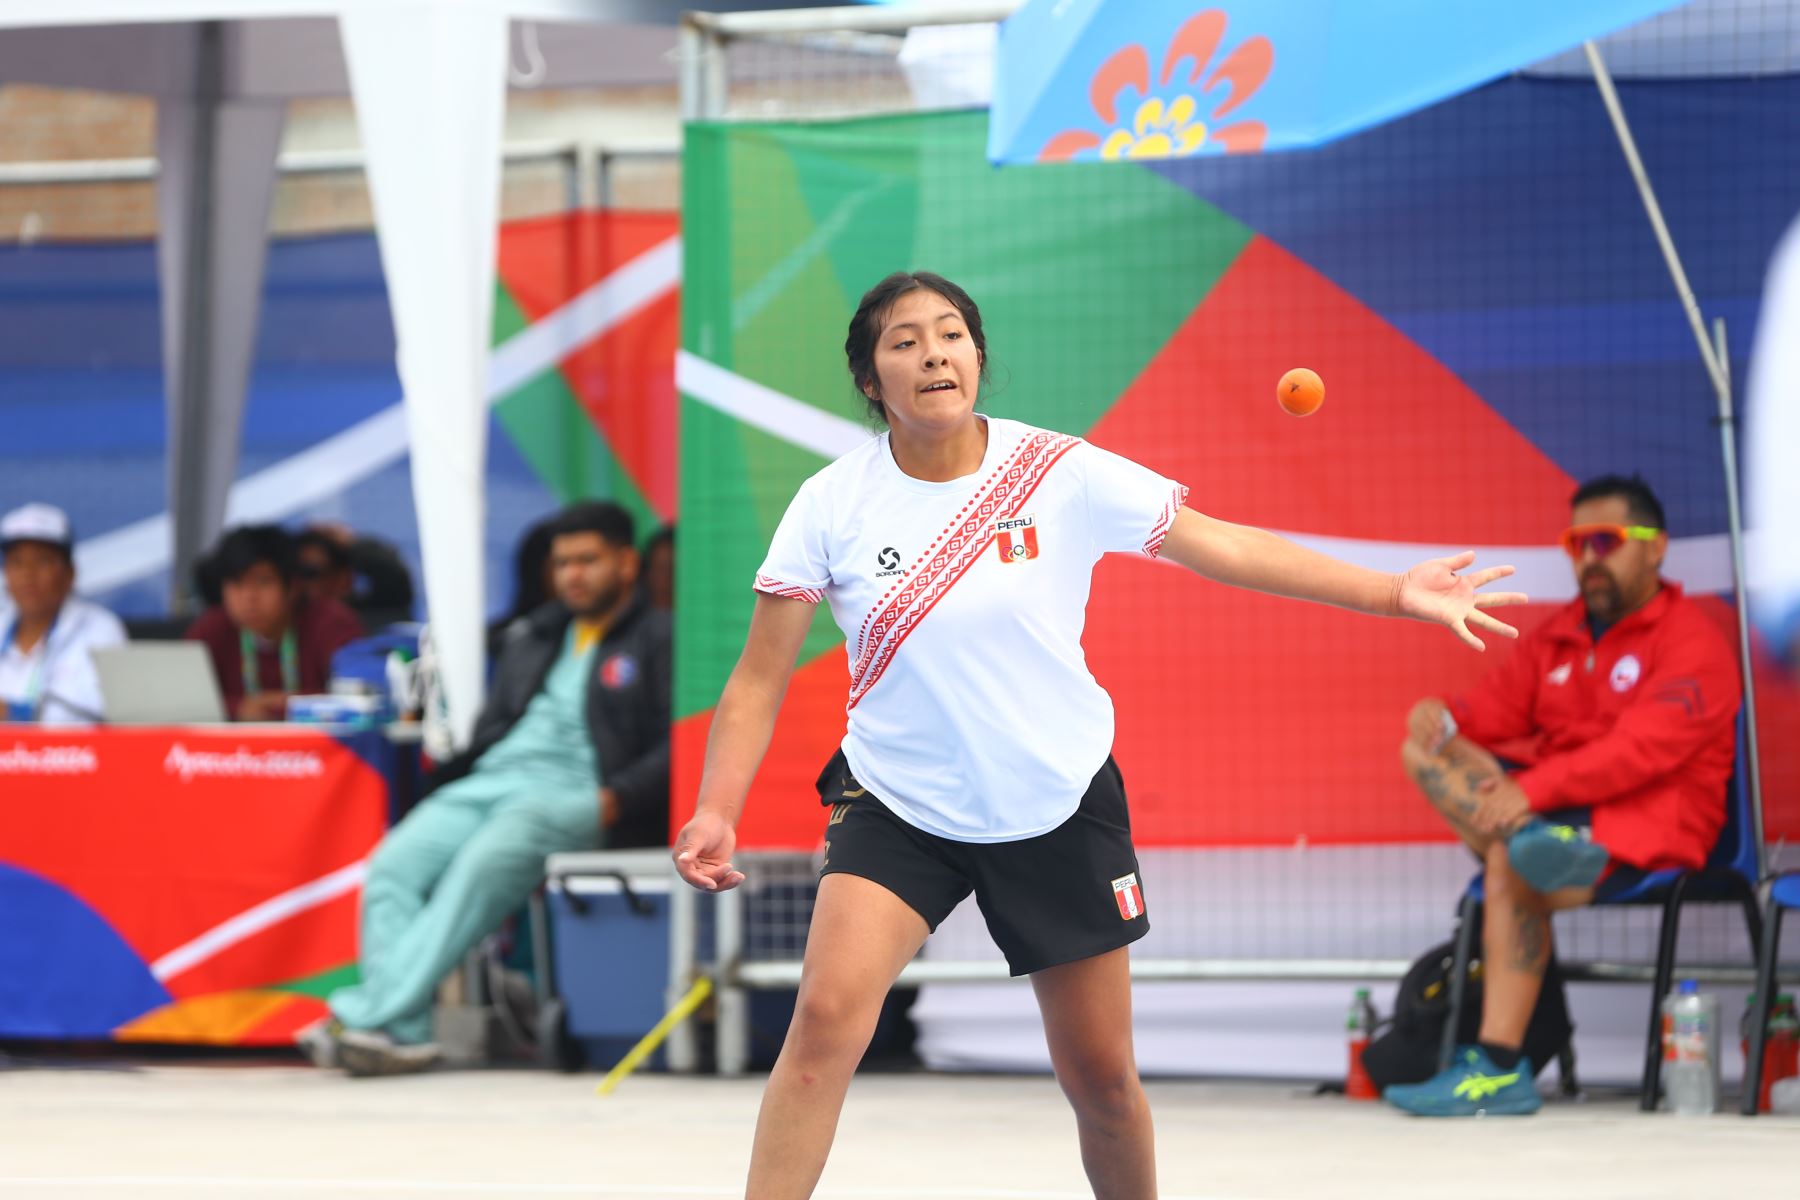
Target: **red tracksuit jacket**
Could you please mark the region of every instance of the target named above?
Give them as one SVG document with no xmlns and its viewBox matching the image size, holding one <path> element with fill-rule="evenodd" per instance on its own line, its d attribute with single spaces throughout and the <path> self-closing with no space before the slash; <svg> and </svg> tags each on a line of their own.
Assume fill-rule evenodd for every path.
<svg viewBox="0 0 1800 1200">
<path fill-rule="evenodd" d="M 1658 596 L 1593 640 L 1579 597 L 1521 642 L 1509 659 L 1470 692 L 1449 702 L 1461 733 L 1486 747 L 1523 738 L 1532 747 L 1516 777 L 1535 811 L 1591 807 L 1593 836 L 1618 860 L 1646 869 L 1703 865 L 1725 820 L 1725 785 L 1734 763 L 1736 718 L 1741 691 L 1735 656 L 1713 622 L 1675 585 L 1665 581 Z"/>
</svg>

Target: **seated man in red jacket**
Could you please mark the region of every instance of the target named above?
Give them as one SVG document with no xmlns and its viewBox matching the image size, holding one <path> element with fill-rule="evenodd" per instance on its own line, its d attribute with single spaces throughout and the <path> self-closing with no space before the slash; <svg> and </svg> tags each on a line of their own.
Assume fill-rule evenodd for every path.
<svg viewBox="0 0 1800 1200">
<path fill-rule="evenodd" d="M 1733 766 L 1740 683 L 1734 654 L 1712 621 L 1658 572 L 1669 545 L 1661 505 L 1642 479 L 1607 476 L 1584 484 L 1573 496 L 1572 526 L 1562 536 L 1581 594 L 1522 642 L 1503 664 L 1465 696 L 1421 699 L 1410 713 L 1401 757 L 1411 779 L 1485 865 L 1484 1004 L 1478 1046 L 1461 1048 L 1450 1069 L 1426 1083 L 1388 1088 L 1389 1101 L 1416 1115 L 1525 1114 L 1539 1107 L 1531 1065 L 1519 1053 L 1551 950 L 1551 912 L 1591 903 L 1602 876 L 1703 865 L 1725 821 L 1726 784 Z M 1504 769 L 1491 749 L 1505 745 L 1520 769 Z"/>
</svg>

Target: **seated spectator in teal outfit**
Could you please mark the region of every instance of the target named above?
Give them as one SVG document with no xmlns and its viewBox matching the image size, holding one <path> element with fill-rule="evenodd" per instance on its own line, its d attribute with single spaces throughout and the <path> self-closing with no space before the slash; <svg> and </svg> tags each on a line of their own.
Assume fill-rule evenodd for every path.
<svg viewBox="0 0 1800 1200">
<path fill-rule="evenodd" d="M 439 981 L 463 955 L 521 905 L 543 878 L 545 857 L 557 851 L 668 844 L 670 627 L 667 615 L 648 608 L 637 595 L 638 561 L 631 515 L 615 503 L 592 501 L 571 505 L 555 521 L 551 551 L 556 599 L 510 630 L 470 747 L 438 771 L 432 792 L 389 834 L 372 856 L 362 898 L 358 984 L 331 994 L 331 1017 L 302 1031 L 297 1040 L 319 1066 L 342 1066 L 358 1076 L 424 1070 L 440 1056 L 431 1038 L 431 1002 Z"/>
</svg>

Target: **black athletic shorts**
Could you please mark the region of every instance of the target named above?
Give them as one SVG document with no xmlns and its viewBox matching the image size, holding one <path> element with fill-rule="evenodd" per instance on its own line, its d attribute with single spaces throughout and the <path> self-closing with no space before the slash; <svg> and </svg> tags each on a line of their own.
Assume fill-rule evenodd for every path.
<svg viewBox="0 0 1800 1200">
<path fill-rule="evenodd" d="M 854 779 L 840 751 L 827 766 L 819 781 L 822 802 L 831 806 L 821 875 L 840 872 L 866 878 L 890 890 L 919 914 L 933 931 L 972 890 L 993 938 L 1016 976 L 1102 954 L 1137 940 L 1149 931 L 1141 874 L 1131 837 L 1121 774 L 1110 756 L 1095 775 L 1076 812 L 1053 831 L 1023 840 L 994 843 L 966 843 L 929 834 L 904 822 Z"/>
</svg>

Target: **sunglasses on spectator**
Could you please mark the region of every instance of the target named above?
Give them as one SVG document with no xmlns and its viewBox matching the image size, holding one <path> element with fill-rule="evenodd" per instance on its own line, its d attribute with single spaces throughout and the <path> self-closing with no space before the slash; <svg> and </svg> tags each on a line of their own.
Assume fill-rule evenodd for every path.
<svg viewBox="0 0 1800 1200">
<path fill-rule="evenodd" d="M 1560 545 L 1570 558 L 1579 560 L 1587 549 L 1591 549 L 1597 558 L 1604 558 L 1615 552 L 1628 540 L 1651 541 L 1662 533 L 1659 528 L 1637 525 L 1628 526 L 1608 523 L 1594 523 L 1569 527 L 1560 535 Z"/>
</svg>

